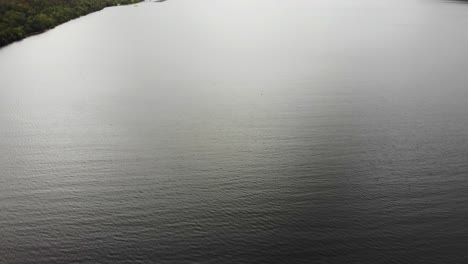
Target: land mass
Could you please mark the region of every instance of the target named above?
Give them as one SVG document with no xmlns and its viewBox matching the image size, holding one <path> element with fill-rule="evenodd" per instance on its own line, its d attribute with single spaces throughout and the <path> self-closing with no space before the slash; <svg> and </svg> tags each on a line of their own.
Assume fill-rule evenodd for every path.
<svg viewBox="0 0 468 264">
<path fill-rule="evenodd" d="M 142 0 L 0 0 L 0 47 L 25 38 L 31 35 L 39 33 L 76 18 L 105 8 L 111 6 L 129 4 L 140 2 Z"/>
</svg>

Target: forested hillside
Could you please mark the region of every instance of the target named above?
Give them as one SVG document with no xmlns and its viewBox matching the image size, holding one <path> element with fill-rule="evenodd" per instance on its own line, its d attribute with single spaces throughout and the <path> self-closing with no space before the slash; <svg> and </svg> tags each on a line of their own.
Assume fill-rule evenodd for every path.
<svg viewBox="0 0 468 264">
<path fill-rule="evenodd" d="M 104 7 L 122 4 L 127 4 L 139 2 L 142 0 L 0 0 L 0 47 L 24 38 L 30 35 L 38 33 L 51 28 L 75 18 L 103 9 Z"/>
</svg>

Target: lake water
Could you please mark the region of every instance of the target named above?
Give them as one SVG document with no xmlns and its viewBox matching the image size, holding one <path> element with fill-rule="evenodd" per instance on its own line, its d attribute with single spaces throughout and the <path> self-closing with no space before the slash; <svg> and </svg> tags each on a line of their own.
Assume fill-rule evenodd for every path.
<svg viewBox="0 0 468 264">
<path fill-rule="evenodd" d="M 107 9 L 70 22 L 48 32 L 0 49 L 0 263 L 369 263 L 468 263 L 468 56 L 468 5 L 438 0 L 198 0 L 173 0 L 162 3 L 148 3 Z"/>
</svg>

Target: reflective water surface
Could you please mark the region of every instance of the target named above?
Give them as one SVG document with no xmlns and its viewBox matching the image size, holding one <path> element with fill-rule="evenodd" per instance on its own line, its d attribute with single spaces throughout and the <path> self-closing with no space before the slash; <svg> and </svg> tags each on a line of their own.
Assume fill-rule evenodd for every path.
<svg viewBox="0 0 468 264">
<path fill-rule="evenodd" d="M 73 21 L 0 50 L 0 263 L 415 263 L 467 263 L 468 220 L 468 5 L 445 1 L 425 0 L 293 0 L 173 0 L 162 3 L 150 3 L 110 8 Z"/>
</svg>

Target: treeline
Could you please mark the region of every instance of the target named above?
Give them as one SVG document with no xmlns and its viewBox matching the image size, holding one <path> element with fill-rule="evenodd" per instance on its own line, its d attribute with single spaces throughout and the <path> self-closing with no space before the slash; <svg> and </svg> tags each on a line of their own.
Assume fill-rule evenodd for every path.
<svg viewBox="0 0 468 264">
<path fill-rule="evenodd" d="M 141 2 L 141 0 L 0 0 L 0 47 L 34 34 L 41 32 L 73 19 L 102 9 L 109 6 Z"/>
</svg>

